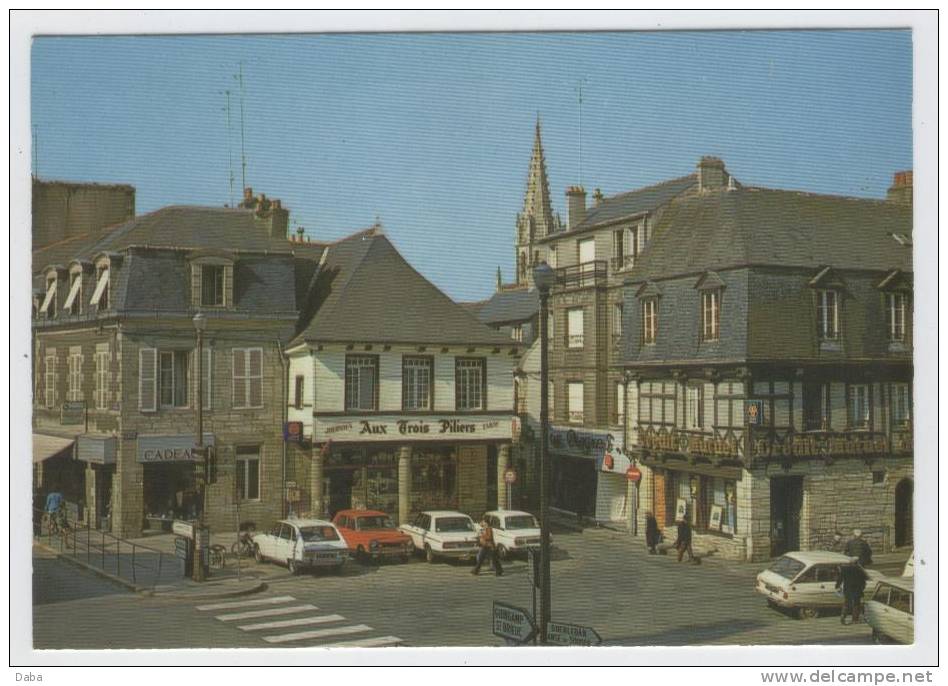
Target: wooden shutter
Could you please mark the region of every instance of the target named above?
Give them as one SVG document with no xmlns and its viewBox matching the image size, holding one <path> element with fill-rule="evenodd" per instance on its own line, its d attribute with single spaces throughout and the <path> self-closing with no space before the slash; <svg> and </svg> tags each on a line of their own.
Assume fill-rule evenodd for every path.
<svg viewBox="0 0 948 686">
<path fill-rule="evenodd" d="M 234 348 L 232 352 L 233 372 L 233 407 L 246 407 L 247 403 L 246 382 L 246 350 Z"/>
<path fill-rule="evenodd" d="M 256 348 L 248 350 L 248 405 L 251 407 L 262 407 L 262 349 Z"/>
<path fill-rule="evenodd" d="M 157 352 L 156 348 L 140 348 L 139 353 L 139 409 L 143 412 L 155 412 L 157 403 L 157 386 L 156 382 Z"/>
</svg>

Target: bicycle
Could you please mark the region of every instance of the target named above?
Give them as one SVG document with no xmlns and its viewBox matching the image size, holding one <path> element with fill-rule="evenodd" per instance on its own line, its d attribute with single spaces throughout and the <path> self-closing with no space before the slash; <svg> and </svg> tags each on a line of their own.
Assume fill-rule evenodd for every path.
<svg viewBox="0 0 948 686">
<path fill-rule="evenodd" d="M 41 529 L 45 531 L 49 539 L 56 535 L 61 537 L 65 546 L 69 546 L 73 532 L 64 512 L 60 510 L 56 512 L 44 512 L 42 516 Z"/>
</svg>

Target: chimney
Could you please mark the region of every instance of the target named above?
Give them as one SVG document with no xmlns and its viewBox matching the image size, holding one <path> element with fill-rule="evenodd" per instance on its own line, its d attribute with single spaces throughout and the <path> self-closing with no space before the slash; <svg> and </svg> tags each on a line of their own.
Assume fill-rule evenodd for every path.
<svg viewBox="0 0 948 686">
<path fill-rule="evenodd" d="M 566 191 L 568 210 L 568 229 L 572 229 L 579 225 L 585 219 L 586 209 L 586 190 L 581 186 L 569 186 Z"/>
<path fill-rule="evenodd" d="M 253 194 L 253 189 L 250 187 L 245 187 L 243 193 L 243 199 L 241 203 L 240 202 L 240 207 L 245 208 L 253 208 L 255 205 L 255 200 Z"/>
<path fill-rule="evenodd" d="M 289 214 L 288 210 L 282 207 L 281 201 L 277 200 L 267 201 L 269 208 L 267 215 L 269 234 L 272 238 L 283 239 L 287 239 L 289 224 Z"/>
<path fill-rule="evenodd" d="M 593 198 L 596 206 L 598 206 L 603 200 L 603 195 L 600 188 L 594 188 Z"/>
<path fill-rule="evenodd" d="M 305 232 L 305 230 L 303 226 L 298 226 L 296 230 L 296 233 L 299 241 L 302 242 L 304 238 Z"/>
<path fill-rule="evenodd" d="M 697 172 L 699 191 L 704 192 L 719 190 L 726 188 L 728 184 L 729 175 L 726 171 L 724 162 L 719 158 L 711 156 L 703 156 L 699 161 L 697 168 Z"/>
<path fill-rule="evenodd" d="M 913 170 L 906 170 L 904 171 L 896 172 L 893 177 L 893 181 L 891 186 L 887 191 L 887 201 L 912 207 L 913 203 Z"/>
</svg>

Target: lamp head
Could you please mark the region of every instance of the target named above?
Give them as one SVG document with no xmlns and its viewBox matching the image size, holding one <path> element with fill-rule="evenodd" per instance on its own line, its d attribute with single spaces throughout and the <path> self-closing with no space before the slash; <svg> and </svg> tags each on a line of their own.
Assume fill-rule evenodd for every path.
<svg viewBox="0 0 948 686">
<path fill-rule="evenodd" d="M 206 327 L 206 317 L 199 311 L 193 318 L 192 320 L 195 330 L 199 332 L 203 332 Z"/>
<path fill-rule="evenodd" d="M 553 284 L 555 279 L 555 275 L 554 271 L 545 261 L 541 261 L 533 268 L 533 277 L 535 285 L 541 292 L 545 293 L 549 291 Z"/>
</svg>

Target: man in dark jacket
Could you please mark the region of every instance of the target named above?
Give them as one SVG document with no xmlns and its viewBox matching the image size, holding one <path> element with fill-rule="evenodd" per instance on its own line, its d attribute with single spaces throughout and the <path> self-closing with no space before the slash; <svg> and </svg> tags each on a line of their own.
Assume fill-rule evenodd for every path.
<svg viewBox="0 0 948 686">
<path fill-rule="evenodd" d="M 647 547 L 650 554 L 656 554 L 657 550 L 656 549 L 660 539 L 660 533 L 655 516 L 651 511 L 646 511 L 646 530 L 645 535 Z"/>
<path fill-rule="evenodd" d="M 678 552 L 678 562 L 681 562 L 685 553 L 687 552 L 689 561 L 694 561 L 692 546 L 692 527 L 685 517 L 677 522 L 677 538 L 675 543 L 675 547 Z"/>
<path fill-rule="evenodd" d="M 847 543 L 845 549 L 845 554 L 850 557 L 857 557 L 860 565 L 864 568 L 872 564 L 872 553 L 871 548 L 867 542 L 863 539 L 861 529 L 854 529 L 852 538 Z"/>
<path fill-rule="evenodd" d="M 486 515 L 482 518 L 481 525 L 481 530 L 479 536 L 479 550 L 477 554 L 476 563 L 474 568 L 471 573 L 478 576 L 481 567 L 487 557 L 490 557 L 497 577 L 503 575 L 503 570 L 496 549 L 493 536 L 493 531 Z"/>
<path fill-rule="evenodd" d="M 863 594 L 869 577 L 858 562 L 840 565 L 836 588 L 842 588 L 844 602 L 840 618 L 841 624 L 846 624 L 845 618 L 847 614 L 852 614 L 852 624 L 858 623 L 861 615 Z"/>
</svg>

